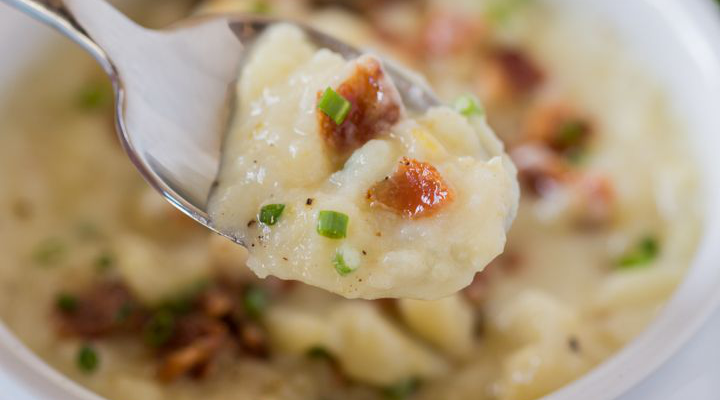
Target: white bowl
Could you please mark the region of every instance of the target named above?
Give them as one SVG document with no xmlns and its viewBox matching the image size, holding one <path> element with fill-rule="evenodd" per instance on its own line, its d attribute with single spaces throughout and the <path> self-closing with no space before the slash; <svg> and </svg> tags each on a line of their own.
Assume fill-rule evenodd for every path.
<svg viewBox="0 0 720 400">
<path fill-rule="evenodd" d="M 645 62 L 673 97 L 673 104 L 680 115 L 685 117 L 691 133 L 689 139 L 694 147 L 694 156 L 704 172 L 702 183 L 706 203 L 703 238 L 688 275 L 662 313 L 645 332 L 620 352 L 587 375 L 548 396 L 545 400 L 604 400 L 616 398 L 657 369 L 697 331 L 720 302 L 720 211 L 720 119 L 717 115 L 720 104 L 720 14 L 712 0 L 547 0 L 577 2 L 615 25 L 624 42 Z M 18 400 L 101 400 L 100 398 L 72 382 L 48 366 L 24 346 L 0 322 L 0 386 L 3 398 Z M 3 56 L 0 66 L 0 103 L 7 100 L 4 90 L 36 53 L 42 51 L 53 33 L 4 5 L 0 5 L 0 52 Z"/>
</svg>

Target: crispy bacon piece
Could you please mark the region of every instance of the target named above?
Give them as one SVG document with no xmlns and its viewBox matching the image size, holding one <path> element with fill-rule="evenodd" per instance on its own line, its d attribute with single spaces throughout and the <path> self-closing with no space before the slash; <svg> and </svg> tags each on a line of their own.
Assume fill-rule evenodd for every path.
<svg viewBox="0 0 720 400">
<path fill-rule="evenodd" d="M 514 100 L 521 96 L 526 96 L 532 93 L 544 80 L 544 73 L 525 53 L 518 49 L 510 48 L 501 48 L 490 51 L 488 58 L 488 63 L 485 69 L 480 70 L 478 83 L 480 91 L 487 101 L 507 101 Z"/>
<path fill-rule="evenodd" d="M 507 82 L 514 92 L 522 94 L 527 93 L 535 89 L 544 80 L 544 74 L 536 64 L 523 52 L 517 49 L 509 48 L 503 48 L 495 51 L 493 55 L 493 59 L 504 73 Z"/>
<path fill-rule="evenodd" d="M 567 105 L 554 103 L 538 107 L 533 110 L 526 121 L 525 132 L 525 136 L 527 140 L 543 143 L 556 152 L 563 153 L 581 148 L 582 146 L 586 145 L 592 133 L 592 126 L 588 119 L 584 117 Z"/>
<path fill-rule="evenodd" d="M 201 294 L 199 300 L 202 311 L 208 316 L 216 318 L 221 318 L 231 313 L 235 305 L 235 301 L 232 296 L 232 293 L 219 287 L 213 287 Z"/>
<path fill-rule="evenodd" d="M 96 338 L 118 332 L 139 329 L 144 318 L 144 314 L 136 300 L 122 283 L 116 282 L 102 282 L 77 297 L 75 306 L 70 310 L 56 310 L 55 314 L 58 330 L 61 335 L 76 336 L 84 338 Z"/>
<path fill-rule="evenodd" d="M 510 150 L 510 155 L 515 164 L 518 169 L 518 176 L 521 183 L 535 194 L 540 195 L 546 194 L 557 186 L 566 182 L 569 178 L 567 165 L 561 158 L 547 147 L 537 143 L 527 143 L 515 147 Z"/>
<path fill-rule="evenodd" d="M 581 227 L 588 228 L 595 228 L 606 224 L 611 221 L 614 211 L 615 195 L 615 191 L 611 181 L 605 176 L 597 174 L 587 173 L 576 176 L 571 186 L 571 190 L 575 193 L 576 220 Z"/>
<path fill-rule="evenodd" d="M 372 206 L 381 206 L 407 218 L 416 219 L 431 216 L 451 202 L 455 195 L 435 167 L 428 163 L 404 157 L 392 175 L 377 183 L 368 190 L 367 197 Z"/>
<path fill-rule="evenodd" d="M 337 88 L 335 91 L 351 103 L 351 108 L 345 120 L 339 125 L 320 110 L 317 110 L 317 119 L 321 135 L 329 146 L 339 153 L 344 154 L 353 151 L 378 135 L 386 131 L 400 119 L 401 111 L 399 96 L 394 87 L 386 78 L 379 61 L 371 57 L 364 57 L 356 62 L 354 73 Z M 318 92 L 318 101 L 323 93 Z"/>
<path fill-rule="evenodd" d="M 249 357 L 268 357 L 270 349 L 267 340 L 267 333 L 254 316 L 249 316 L 241 295 L 247 288 L 248 282 L 243 280 L 221 279 L 182 300 L 177 304 L 171 303 L 161 305 L 157 308 L 146 308 L 132 296 L 127 287 L 119 282 L 97 282 L 85 293 L 72 298 L 72 303 L 58 303 L 54 316 L 61 334 L 91 339 L 106 338 L 121 335 L 143 338 L 158 357 L 157 378 L 164 382 L 171 382 L 182 376 L 202 378 L 212 372 L 221 354 L 233 352 Z M 273 296 L 292 289 L 292 284 L 275 279 L 261 285 Z M 164 325 L 162 337 L 155 341 L 152 313 L 161 313 L 169 318 L 168 324 Z"/>
<path fill-rule="evenodd" d="M 259 358 L 263 358 L 269 356 L 269 346 L 267 340 L 267 335 L 264 329 L 259 324 L 252 322 L 245 322 L 240 328 L 238 332 L 238 339 L 242 350 L 246 353 Z"/>
<path fill-rule="evenodd" d="M 201 314 L 184 316 L 178 320 L 170 340 L 164 347 L 164 356 L 156 374 L 162 382 L 170 382 L 186 374 L 195 373 L 199 377 L 204 376 L 211 368 L 211 364 L 219 351 L 225 343 L 228 336 L 228 330 L 221 321 Z"/>
</svg>

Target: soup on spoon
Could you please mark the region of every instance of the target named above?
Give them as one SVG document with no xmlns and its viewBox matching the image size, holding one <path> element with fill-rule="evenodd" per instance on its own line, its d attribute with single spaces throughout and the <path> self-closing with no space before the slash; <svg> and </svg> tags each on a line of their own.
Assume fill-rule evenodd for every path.
<svg viewBox="0 0 720 400">
<path fill-rule="evenodd" d="M 503 250 L 507 232 L 516 212 L 519 194 L 515 169 L 498 139 L 486 123 L 481 106 L 471 97 L 461 99 L 455 108 L 437 106 L 419 114 L 405 108 L 380 59 L 368 54 L 349 61 L 332 51 L 315 47 L 298 27 L 280 23 L 266 30 L 254 45 L 239 78 L 234 121 L 225 140 L 219 175 L 208 206 L 212 227 L 235 238 L 249 249 L 248 266 L 260 277 L 271 275 L 284 279 L 297 280 L 351 298 L 401 297 L 428 299 L 444 297 L 467 286 L 475 275 Z"/>
</svg>

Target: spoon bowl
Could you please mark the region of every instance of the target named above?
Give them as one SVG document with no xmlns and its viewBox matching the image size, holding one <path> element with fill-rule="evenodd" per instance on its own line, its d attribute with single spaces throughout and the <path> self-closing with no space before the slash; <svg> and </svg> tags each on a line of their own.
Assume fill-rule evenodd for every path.
<svg viewBox="0 0 720 400">
<path fill-rule="evenodd" d="M 208 228 L 237 242 L 238 240 L 214 228 L 207 213 L 207 203 L 220 166 L 222 142 L 230 120 L 235 98 L 235 83 L 249 49 L 260 34 L 271 25 L 284 21 L 248 15 L 221 15 L 191 18 L 166 31 L 150 30 L 137 25 L 103 0 L 1 0 L 63 33 L 90 53 L 101 65 L 112 81 L 115 93 L 116 126 L 120 140 L 129 157 L 148 183 L 180 210 Z M 386 70 L 398 89 L 406 108 L 412 112 L 421 112 L 440 103 L 422 79 L 392 62 L 384 61 Z M 361 51 L 332 37 L 301 24 L 297 24 L 316 46 L 332 50 L 349 59 L 361 56 Z"/>
</svg>

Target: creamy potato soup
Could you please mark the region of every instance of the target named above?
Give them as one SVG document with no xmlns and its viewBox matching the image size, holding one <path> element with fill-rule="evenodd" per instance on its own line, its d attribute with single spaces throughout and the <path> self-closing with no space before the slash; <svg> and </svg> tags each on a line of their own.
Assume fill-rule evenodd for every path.
<svg viewBox="0 0 720 400">
<path fill-rule="evenodd" d="M 353 44 L 422 72 L 446 103 L 467 111 L 469 94 L 480 99 L 488 121 L 516 165 L 522 196 L 504 251 L 459 292 L 434 300 L 393 299 L 351 300 L 296 281 L 257 277 L 245 264 L 254 257 L 275 258 L 272 267 L 297 273 L 302 264 L 288 254 L 263 250 L 250 258 L 243 248 L 214 235 L 176 211 L 143 182 L 119 146 L 113 131 L 111 96 L 107 80 L 86 54 L 68 44 L 57 43 L 2 99 L 0 110 L 0 318 L 30 349 L 73 380 L 110 400 L 530 400 L 548 394 L 588 372 L 636 337 L 653 320 L 681 280 L 695 250 L 700 230 L 698 175 L 685 143 L 686 129 L 668 105 L 662 88 L 596 15 L 541 2 L 405 1 L 236 0 L 204 2 L 188 7 L 170 0 L 145 1 L 139 14 L 159 27 L 190 12 L 238 11 L 266 13 L 302 20 Z M 360 229 L 369 213 L 386 213 L 390 233 L 401 224 L 427 224 L 430 235 L 414 248 L 421 267 L 431 251 L 444 251 L 457 232 L 471 232 L 462 221 L 439 228 L 432 221 L 462 201 L 458 180 L 459 155 L 490 169 L 494 152 L 460 152 L 440 130 L 447 118 L 490 135 L 483 122 L 442 108 L 423 116 L 404 114 L 447 154 L 432 155 L 424 142 L 411 151 L 380 135 L 333 161 L 322 152 L 311 163 L 326 163 L 315 185 L 276 193 L 284 198 L 250 195 L 245 217 L 256 220 L 258 235 L 294 233 L 282 224 L 305 213 L 309 221 L 299 234 L 316 234 L 320 210 L 339 211 L 350 216 L 346 239 L 325 239 L 321 261 L 329 280 L 321 285 L 343 293 L 343 282 L 375 268 L 363 259 L 389 251 L 385 243 L 367 239 L 377 253 L 362 254 Z M 432 164 L 456 199 L 428 217 L 406 219 L 392 211 L 393 203 L 371 206 L 362 197 L 349 201 L 333 182 L 347 177 L 366 150 L 384 157 L 371 177 L 350 179 L 344 189 L 365 193 L 386 175 L 412 167 L 399 163 L 405 157 Z M 309 126 L 314 124 L 317 102 L 329 85 L 337 94 L 353 67 L 372 66 L 372 58 L 336 62 L 336 78 L 320 78 L 308 95 Z M 358 268 L 343 277 L 331 262 L 337 249 L 352 249 L 345 263 L 359 259 Z M 322 139 L 298 142 L 298 152 L 329 145 Z M 505 228 L 499 216 L 492 225 L 499 238 Z M 284 49 L 284 55 L 302 51 L 302 42 Z M 262 217 L 261 207 L 283 203 L 285 210 L 269 209 Z M 304 59 L 309 63 L 321 56 L 311 48 Z M 256 148 L 265 155 L 289 150 Z M 240 136 L 253 132 L 239 125 L 234 132 Z M 276 223 L 260 228 L 259 216 Z M 283 120 L 261 118 L 256 121 L 277 124 Z M 304 66 L 291 59 L 287 70 Z M 394 127 L 394 135 L 412 135 Z M 382 186 L 370 194 L 382 198 Z"/>
<path fill-rule="evenodd" d="M 414 118 L 406 108 L 377 56 L 367 55 L 347 62 L 338 54 L 313 46 L 297 26 L 280 24 L 273 26 L 258 39 L 239 80 L 237 120 L 224 146 L 219 182 L 209 203 L 213 226 L 241 241 L 250 250 L 247 265 L 262 278 L 269 275 L 301 281 L 351 298 L 406 297 L 433 299 L 447 296 L 470 284 L 474 275 L 503 250 L 506 232 L 516 212 L 518 197 L 515 169 L 499 142 L 485 122 L 479 105 L 468 96 L 463 114 L 448 107 L 434 107 Z"/>
</svg>

